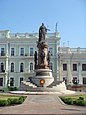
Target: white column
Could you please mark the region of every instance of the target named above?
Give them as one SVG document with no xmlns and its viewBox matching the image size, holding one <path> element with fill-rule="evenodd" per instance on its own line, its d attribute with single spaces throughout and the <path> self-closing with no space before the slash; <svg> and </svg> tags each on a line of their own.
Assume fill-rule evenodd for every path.
<svg viewBox="0 0 86 115">
<path fill-rule="evenodd" d="M 57 69 L 56 76 L 57 74 L 57 79 L 58 81 L 60 76 L 59 75 L 59 50 L 58 52 L 59 43 L 58 45 L 59 41 L 57 41 L 56 46 L 56 57 Z"/>
<path fill-rule="evenodd" d="M 60 60 L 59 65 L 59 73 L 60 81 L 63 81 L 62 72 L 62 63 L 60 59 L 59 62 Z"/>
<path fill-rule="evenodd" d="M 8 43 L 7 41 L 6 52 L 6 72 L 8 72 Z"/>
<path fill-rule="evenodd" d="M 56 58 L 57 68 L 56 74 L 57 76 L 57 80 L 59 80 L 59 72 L 58 61 L 58 57 Z"/>
<path fill-rule="evenodd" d="M 81 65 L 82 64 L 78 63 L 78 76 L 79 84 L 82 84 L 82 80 L 81 71 L 82 67 L 81 69 Z"/>
<path fill-rule="evenodd" d="M 68 64 L 67 69 L 68 69 L 67 72 L 68 70 L 68 75 L 67 82 L 68 84 L 72 84 L 72 79 L 71 66 L 70 61 L 69 59 L 67 66 Z"/>
<path fill-rule="evenodd" d="M 8 44 L 7 42 L 6 49 L 6 61 L 5 66 L 6 68 L 5 71 L 6 69 L 5 74 L 5 87 L 7 87 L 8 75 Z"/>
<path fill-rule="evenodd" d="M 7 87 L 7 79 L 8 81 L 7 77 L 7 73 L 5 71 L 4 82 L 5 80 L 4 84 L 5 82 L 4 87 Z"/>
</svg>

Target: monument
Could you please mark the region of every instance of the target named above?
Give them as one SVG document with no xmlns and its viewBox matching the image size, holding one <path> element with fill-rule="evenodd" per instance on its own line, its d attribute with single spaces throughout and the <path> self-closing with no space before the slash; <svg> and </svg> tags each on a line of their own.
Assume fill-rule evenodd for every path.
<svg viewBox="0 0 86 115">
<path fill-rule="evenodd" d="M 50 68 L 50 52 L 48 50 L 48 45 L 46 41 L 46 38 L 47 30 L 50 30 L 46 28 L 43 23 L 42 24 L 39 29 L 39 38 L 37 44 L 38 52 L 38 54 L 36 50 L 34 55 L 35 69 L 35 76 L 31 77 L 30 80 L 30 81 L 38 87 L 46 87 L 50 85 L 54 80 L 54 78 L 52 74 L 52 70 Z"/>
<path fill-rule="evenodd" d="M 38 53 L 36 50 L 34 56 L 35 68 L 33 76 L 29 77 L 29 80 L 27 81 L 23 81 L 21 82 L 20 91 L 11 91 L 11 93 L 15 93 L 30 94 L 73 94 L 76 92 L 68 90 L 67 89 L 64 81 L 62 82 L 58 81 L 54 81 L 54 78 L 52 74 L 52 70 L 50 68 L 50 52 L 48 50 L 48 45 L 46 41 L 46 37 L 47 31 L 48 29 L 44 26 L 43 22 L 39 29 L 39 38 L 37 42 Z"/>
</svg>

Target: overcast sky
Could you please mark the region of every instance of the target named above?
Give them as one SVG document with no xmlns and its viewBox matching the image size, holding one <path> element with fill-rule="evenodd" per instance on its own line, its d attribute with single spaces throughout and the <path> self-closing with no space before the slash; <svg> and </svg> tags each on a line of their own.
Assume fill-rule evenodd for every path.
<svg viewBox="0 0 86 115">
<path fill-rule="evenodd" d="M 28 32 L 30 33 L 34 32 L 38 32 L 39 27 L 43 21 L 45 25 L 45 26 L 49 28 L 51 33 L 54 32 L 55 32 L 55 26 L 57 21 L 58 23 L 57 29 L 59 33 L 60 31 L 61 39 L 61 47 L 64 43 L 67 47 L 69 43 L 69 46 L 74 48 L 79 47 L 86 48 L 86 0 L 0 0 L 0 30 L 4 30 L 8 29 L 13 33 L 17 32 L 20 33 L 24 33 Z"/>
</svg>

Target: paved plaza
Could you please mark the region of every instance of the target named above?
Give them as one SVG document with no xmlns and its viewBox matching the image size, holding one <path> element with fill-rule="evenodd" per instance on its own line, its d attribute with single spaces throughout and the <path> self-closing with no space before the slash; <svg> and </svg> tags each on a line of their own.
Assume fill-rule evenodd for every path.
<svg viewBox="0 0 86 115">
<path fill-rule="evenodd" d="M 82 107 L 78 106 L 67 105 L 63 103 L 62 102 L 56 94 L 52 95 L 48 95 L 48 94 L 46 95 L 27 95 L 27 97 L 23 104 L 19 105 L 11 106 L 4 107 L 0 107 L 0 114 L 82 114 L 80 115 L 86 114 L 86 107 Z"/>
</svg>

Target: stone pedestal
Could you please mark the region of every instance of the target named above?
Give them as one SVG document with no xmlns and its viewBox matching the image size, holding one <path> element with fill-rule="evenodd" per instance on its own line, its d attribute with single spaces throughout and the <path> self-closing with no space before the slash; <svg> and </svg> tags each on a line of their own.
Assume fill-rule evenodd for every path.
<svg viewBox="0 0 86 115">
<path fill-rule="evenodd" d="M 36 71 L 35 69 L 36 75 L 35 76 L 31 78 L 31 82 L 33 82 L 36 86 L 41 87 L 46 87 L 50 85 L 54 80 L 53 76 L 52 75 L 52 70 L 48 69 L 37 69 Z"/>
</svg>

